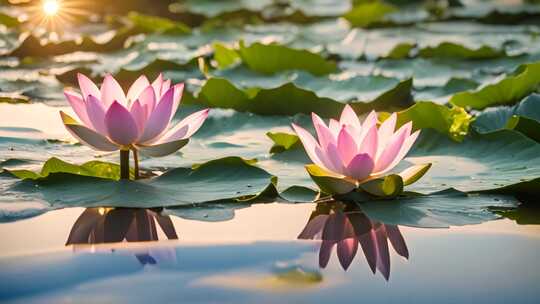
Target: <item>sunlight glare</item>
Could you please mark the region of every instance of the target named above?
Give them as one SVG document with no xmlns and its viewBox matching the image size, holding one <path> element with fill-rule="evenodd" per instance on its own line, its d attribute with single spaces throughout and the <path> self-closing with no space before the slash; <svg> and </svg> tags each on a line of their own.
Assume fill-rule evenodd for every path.
<svg viewBox="0 0 540 304">
<path fill-rule="evenodd" d="M 43 1 L 43 9 L 44 13 L 48 16 L 52 16 L 57 14 L 60 8 L 60 6 L 57 0 L 47 0 Z"/>
</svg>

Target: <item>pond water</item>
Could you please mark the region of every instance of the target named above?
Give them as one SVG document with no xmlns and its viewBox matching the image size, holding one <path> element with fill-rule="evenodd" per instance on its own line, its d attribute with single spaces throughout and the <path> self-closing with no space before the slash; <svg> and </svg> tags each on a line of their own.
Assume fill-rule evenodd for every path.
<svg viewBox="0 0 540 304">
<path fill-rule="evenodd" d="M 371 301 L 389 303 L 402 303 L 412 299 L 417 303 L 536 303 L 540 293 L 537 282 L 540 278 L 540 225 L 519 225 L 507 218 L 482 224 L 444 229 L 428 229 L 372 223 L 373 230 L 339 235 L 340 220 L 327 219 L 325 232 L 313 233 L 317 228 L 305 228 L 317 207 L 312 204 L 281 204 L 271 203 L 238 210 L 233 220 L 220 222 L 205 222 L 182 219 L 173 215 L 169 216 L 171 225 L 162 226 L 154 219 L 152 210 L 121 210 L 110 225 L 96 222 L 96 217 L 103 219 L 115 211 L 105 208 L 74 208 L 57 210 L 30 219 L 0 224 L 0 240 L 2 247 L 0 254 L 0 297 L 3 303 L 105 303 L 115 302 L 146 303 L 150 301 L 169 303 L 182 301 L 192 303 L 263 303 L 267 302 L 296 303 L 317 303 L 351 301 Z M 339 242 L 343 241 L 359 243 L 355 253 L 339 248 L 325 249 L 325 244 Z M 362 226 L 361 211 L 330 213 L 334 215 L 345 214 L 354 227 Z M 144 239 L 157 241 L 108 243 L 128 237 L 131 241 Z M 314 240 L 298 240 L 300 233 L 309 238 L 309 233 L 310 229 Z M 133 220 L 129 229 L 117 223 Z M 178 240 L 167 240 L 167 236 L 177 236 Z M 152 235 L 152 222 L 157 233 Z M 387 227 L 381 235 L 380 227 Z M 79 244 L 65 245 L 69 241 Z"/>
<path fill-rule="evenodd" d="M 293 0 L 149 1 L 48 1 L 58 8 L 48 12 L 24 1 L 0 1 L 0 303 L 331 303 L 354 302 L 410 303 L 540 303 L 540 133 L 540 3 L 531 0 L 373 1 Z M 208 118 L 182 149 L 161 158 L 139 155 L 143 179 L 119 182 L 119 153 L 96 151 L 80 143 L 68 133 L 58 111 L 63 111 L 84 123 L 93 107 L 88 103 L 76 114 L 63 94 L 65 89 L 79 91 L 78 72 L 86 75 L 100 87 L 110 73 L 125 92 L 140 75 L 185 84 L 180 109 L 171 115 L 171 127 L 194 112 L 209 108 Z M 368 191 L 366 187 L 336 202 L 304 169 L 311 161 L 290 125 L 295 124 L 315 134 L 311 112 L 333 125 L 347 103 L 361 120 L 377 110 L 380 124 L 395 111 L 398 127 L 409 121 L 422 132 L 405 158 L 389 173 L 393 177 Z M 413 165 L 430 170 L 413 184 L 395 174 Z M 90 123 L 91 132 L 105 120 L 96 107 L 96 121 Z M 142 119 L 132 100 L 126 102 L 133 114 Z M 112 97 L 98 91 L 101 99 Z"/>
</svg>

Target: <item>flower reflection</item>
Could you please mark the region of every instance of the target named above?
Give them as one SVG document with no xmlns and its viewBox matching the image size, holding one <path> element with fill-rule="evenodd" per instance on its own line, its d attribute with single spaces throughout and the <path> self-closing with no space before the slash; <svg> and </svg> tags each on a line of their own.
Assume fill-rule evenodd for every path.
<svg viewBox="0 0 540 304">
<path fill-rule="evenodd" d="M 373 274 L 378 270 L 388 281 L 390 273 L 390 258 L 388 240 L 398 255 L 408 259 L 409 253 L 404 239 L 398 227 L 394 225 L 389 225 L 369 219 L 357 206 L 347 205 L 340 202 L 318 204 L 305 227 L 298 237 L 300 239 L 321 239 L 322 243 L 319 252 L 319 264 L 321 268 L 325 268 L 329 261 L 333 248 L 337 246 L 337 255 L 340 263 L 344 270 L 347 270 L 357 253 L 359 243 Z"/>
<path fill-rule="evenodd" d="M 169 216 L 161 215 L 158 211 L 147 209 L 125 208 L 87 208 L 79 217 L 74 224 L 65 245 L 91 244 L 112 243 L 125 241 L 130 242 L 155 241 L 159 241 L 157 225 L 162 230 L 167 239 L 179 239 L 171 219 Z M 153 265 L 158 263 L 158 261 L 166 261 L 175 260 L 176 255 L 173 249 L 163 248 L 150 248 L 143 250 L 138 250 L 134 253 L 139 262 L 144 265 Z"/>
</svg>

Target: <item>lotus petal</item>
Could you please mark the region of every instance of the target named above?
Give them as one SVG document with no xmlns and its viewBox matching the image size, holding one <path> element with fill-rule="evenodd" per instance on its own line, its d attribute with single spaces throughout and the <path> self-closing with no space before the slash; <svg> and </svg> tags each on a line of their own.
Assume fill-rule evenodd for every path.
<svg viewBox="0 0 540 304">
<path fill-rule="evenodd" d="M 392 136 L 394 133 L 396 123 L 397 119 L 397 115 L 396 113 L 392 113 L 392 115 L 384 121 L 381 125 L 378 130 L 379 138 L 378 144 L 379 148 L 378 147 L 379 154 L 383 152 Z M 376 155 L 379 156 L 381 155 Z"/>
<path fill-rule="evenodd" d="M 342 126 L 338 121 L 334 119 L 330 119 L 329 123 L 329 127 L 330 131 L 331 132 L 333 137 L 337 138 L 341 130 Z"/>
<path fill-rule="evenodd" d="M 101 93 L 101 103 L 102 101 L 107 109 L 115 101 L 116 101 L 123 105 L 127 105 L 126 97 L 121 87 L 115 79 L 109 74 L 107 74 L 104 79 L 100 89 Z"/>
<path fill-rule="evenodd" d="M 312 119 L 318 138 L 319 143 L 322 149 L 325 150 L 330 143 L 337 144 L 336 139 L 333 135 L 329 128 L 328 128 L 324 122 L 317 114 L 313 113 L 312 114 Z"/>
<path fill-rule="evenodd" d="M 71 107 L 82 122 L 82 123 L 88 127 L 92 128 L 92 124 L 89 118 L 86 110 L 86 106 L 84 101 L 80 95 L 74 92 L 68 91 L 64 91 L 64 94 L 69 103 L 70 103 Z"/>
<path fill-rule="evenodd" d="M 146 118 L 148 119 L 154 110 L 157 103 L 157 99 L 156 94 L 153 87 L 151 86 L 147 86 L 140 94 L 138 99 L 142 106 L 147 108 L 146 114 Z"/>
<path fill-rule="evenodd" d="M 145 89 L 149 86 L 150 86 L 149 80 L 147 79 L 145 75 L 141 75 L 130 87 L 127 94 L 127 98 L 129 102 L 133 102 L 139 98 L 139 96 L 143 91 Z"/>
<path fill-rule="evenodd" d="M 136 101 L 132 103 L 131 107 L 130 112 L 132 116 L 135 120 L 138 128 L 139 134 L 143 133 L 147 117 L 146 116 L 146 111 L 139 101 L 140 100 L 134 100 Z"/>
<path fill-rule="evenodd" d="M 103 104 L 95 97 L 92 95 L 88 95 L 86 103 L 86 109 L 88 117 L 94 130 L 103 135 L 108 135 L 107 130 L 105 124 L 105 115 L 106 111 Z"/>
<path fill-rule="evenodd" d="M 174 92 L 174 88 L 170 88 L 165 94 L 157 105 L 154 110 L 150 115 L 146 123 L 144 131 L 138 142 L 144 144 L 150 142 L 157 139 L 160 134 L 165 130 L 168 125 L 170 121 L 173 102 Z"/>
<path fill-rule="evenodd" d="M 375 168 L 374 170 L 375 174 L 381 174 L 387 171 L 390 166 L 397 158 L 402 148 L 406 138 L 409 137 L 412 126 L 411 121 L 403 126 L 392 136 L 384 150 L 376 161 Z"/>
<path fill-rule="evenodd" d="M 210 109 L 206 109 L 193 113 L 186 117 L 174 127 L 165 133 L 158 142 L 168 142 L 191 137 L 202 125 L 208 116 Z"/>
<path fill-rule="evenodd" d="M 346 170 L 348 174 L 346 175 L 360 181 L 366 179 L 371 173 L 374 167 L 374 163 L 371 157 L 368 154 L 364 153 L 363 154 L 359 154 L 354 157 L 347 166 Z"/>
<path fill-rule="evenodd" d="M 161 98 L 162 94 L 161 89 L 163 85 L 163 76 L 161 72 L 152 83 L 153 84 L 151 84 L 155 92 L 157 99 Z"/>
<path fill-rule="evenodd" d="M 332 143 L 330 143 L 327 147 L 326 153 L 327 161 L 326 165 L 333 170 L 332 171 L 334 172 L 345 175 L 345 166 L 343 160 L 342 160 L 336 144 Z"/>
<path fill-rule="evenodd" d="M 371 111 L 365 119 L 362 125 L 361 129 L 366 131 L 372 126 L 377 124 L 378 120 L 377 114 L 375 111 Z"/>
<path fill-rule="evenodd" d="M 180 140 L 153 145 L 148 146 L 140 145 L 135 146 L 140 150 L 142 154 L 153 157 L 159 157 L 168 155 L 173 153 L 177 151 L 188 143 L 189 139 L 180 139 Z"/>
<path fill-rule="evenodd" d="M 79 86 L 81 90 L 82 96 L 86 101 L 87 96 L 90 95 L 97 96 L 101 96 L 100 90 L 98 88 L 92 80 L 91 80 L 86 76 L 80 73 L 77 73 L 77 75 Z"/>
<path fill-rule="evenodd" d="M 406 138 L 398 154 L 394 160 L 383 172 L 383 173 L 388 171 L 394 168 L 406 155 L 412 147 L 413 145 L 420 133 L 420 130 L 418 130 Z"/>
<path fill-rule="evenodd" d="M 312 135 L 308 131 L 301 127 L 293 123 L 292 126 L 302 143 L 307 154 L 312 161 L 317 165 L 322 167 L 326 167 L 318 156 L 316 152 L 316 148 L 320 148 L 318 143 Z"/>
<path fill-rule="evenodd" d="M 93 149 L 100 151 L 115 151 L 119 149 L 119 147 L 104 136 L 87 127 L 80 125 L 72 118 L 68 115 L 61 111 L 60 110 L 60 114 L 66 128 L 77 140 Z"/>
<path fill-rule="evenodd" d="M 135 120 L 127 109 L 117 101 L 114 101 L 108 110 L 105 116 L 105 123 L 108 135 L 111 140 L 116 143 L 120 145 L 129 145 L 133 143 L 137 139 L 139 134 L 137 124 Z"/>
<path fill-rule="evenodd" d="M 174 116 L 180 104 L 182 97 L 184 88 L 184 84 L 182 83 L 174 85 L 174 89 L 173 106 L 171 113 L 171 120 Z M 162 89 L 165 87 L 165 83 L 164 86 L 163 85 Z M 170 80 L 169 82 L 169 87 L 170 85 Z M 166 92 L 166 89 L 165 91 L 162 92 Z"/>
<path fill-rule="evenodd" d="M 378 141 L 379 139 L 377 127 L 376 125 L 372 125 L 367 131 L 361 140 L 358 150 L 358 153 L 364 153 L 369 155 L 373 160 L 377 158 L 376 157 L 378 146 Z"/>
<path fill-rule="evenodd" d="M 342 112 L 340 117 L 340 121 L 339 121 L 341 125 L 348 125 L 356 129 L 357 130 L 361 130 L 362 128 L 359 119 L 357 115 L 350 105 L 346 104 Z"/>
<path fill-rule="evenodd" d="M 348 126 L 343 126 L 339 133 L 337 143 L 338 150 L 344 165 L 346 166 L 356 155 L 358 153 L 357 149 L 357 145 L 352 135 L 348 130 Z"/>
</svg>

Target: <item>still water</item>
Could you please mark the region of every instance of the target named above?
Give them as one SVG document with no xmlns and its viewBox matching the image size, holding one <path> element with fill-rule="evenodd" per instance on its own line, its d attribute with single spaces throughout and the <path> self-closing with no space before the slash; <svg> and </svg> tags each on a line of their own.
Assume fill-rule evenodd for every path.
<svg viewBox="0 0 540 304">
<path fill-rule="evenodd" d="M 236 211 L 235 219 L 222 222 L 207 222 L 188 220 L 150 210 L 140 209 L 73 208 L 54 211 L 33 218 L 0 225 L 0 298 L 3 303 L 147 303 L 151 301 L 162 303 L 327 303 L 361 301 L 392 303 L 538 303 L 540 274 L 540 226 L 520 225 L 508 219 L 448 229 L 427 229 L 388 225 L 370 220 L 357 208 L 330 205 L 300 204 L 263 204 Z"/>
</svg>

